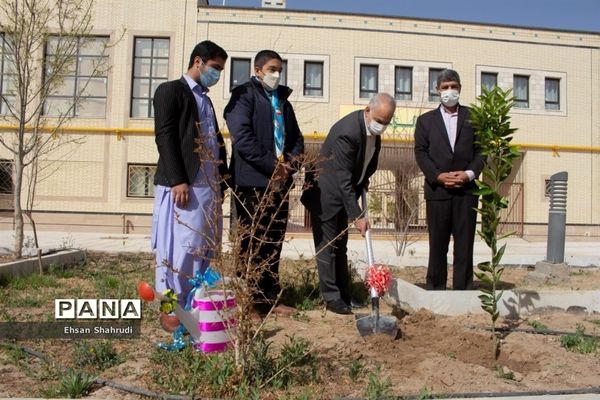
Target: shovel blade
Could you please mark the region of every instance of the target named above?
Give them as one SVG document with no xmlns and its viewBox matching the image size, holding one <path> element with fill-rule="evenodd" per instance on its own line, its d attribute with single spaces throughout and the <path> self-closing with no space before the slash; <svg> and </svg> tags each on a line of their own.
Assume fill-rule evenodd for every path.
<svg viewBox="0 0 600 400">
<path fill-rule="evenodd" d="M 390 316 L 380 316 L 377 319 L 374 315 L 368 314 L 356 314 L 356 323 L 359 333 L 362 337 L 378 333 L 386 334 L 394 338 L 396 338 L 398 330 L 396 317 Z"/>
</svg>

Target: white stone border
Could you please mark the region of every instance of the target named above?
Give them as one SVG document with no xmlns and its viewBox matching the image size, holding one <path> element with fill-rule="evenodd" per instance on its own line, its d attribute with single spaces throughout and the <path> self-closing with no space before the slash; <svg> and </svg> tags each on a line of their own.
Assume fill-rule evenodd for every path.
<svg viewBox="0 0 600 400">
<path fill-rule="evenodd" d="M 392 286 L 386 296 L 386 302 L 414 311 L 424 308 L 436 314 L 446 315 L 479 314 L 486 313 L 481 307 L 481 303 L 478 296 L 482 293 L 476 290 L 464 291 L 429 291 L 400 279 L 392 280 Z M 565 310 L 571 306 L 583 307 L 587 313 L 600 312 L 600 291 L 596 290 L 578 291 L 567 291 L 505 290 L 499 304 L 500 315 L 514 317 L 528 314 L 537 309 L 547 307 L 556 307 Z"/>
<path fill-rule="evenodd" d="M 33 257 L 31 258 L 23 259 L 5 263 L 0 265 L 0 276 L 6 275 L 11 276 L 24 276 L 39 271 L 39 265 L 37 257 Z M 66 265 L 76 263 L 86 259 L 86 254 L 84 250 L 74 249 L 70 250 L 62 250 L 55 253 L 44 255 L 42 257 L 42 266 L 46 269 L 49 265 L 54 264 Z"/>
</svg>

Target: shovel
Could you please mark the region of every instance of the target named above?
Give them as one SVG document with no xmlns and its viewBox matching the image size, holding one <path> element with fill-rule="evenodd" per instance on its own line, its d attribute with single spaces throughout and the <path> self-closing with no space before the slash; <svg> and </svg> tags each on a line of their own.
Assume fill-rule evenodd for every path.
<svg viewBox="0 0 600 400">
<path fill-rule="evenodd" d="M 396 316 L 380 316 L 379 295 L 376 288 L 371 287 L 370 292 L 372 309 L 370 314 L 355 314 L 357 329 L 362 337 L 373 334 L 382 333 L 395 338 L 398 332 Z M 369 266 L 374 265 L 374 258 L 372 246 L 370 230 L 367 230 L 365 235 L 366 247 Z M 362 196 L 362 207 L 365 217 L 368 217 L 367 198 L 366 190 Z"/>
</svg>

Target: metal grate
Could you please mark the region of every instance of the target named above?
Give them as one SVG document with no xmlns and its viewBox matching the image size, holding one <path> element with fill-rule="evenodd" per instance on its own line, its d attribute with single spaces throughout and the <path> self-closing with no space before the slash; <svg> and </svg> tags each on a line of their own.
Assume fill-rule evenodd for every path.
<svg viewBox="0 0 600 400">
<path fill-rule="evenodd" d="M 380 154 L 378 171 L 371 177 L 369 191 L 369 218 L 373 229 L 380 233 L 393 235 L 397 232 L 422 231 L 426 228 L 423 194 L 423 178 L 414 158 L 414 149 L 411 145 L 393 144 L 383 146 Z M 290 193 L 290 212 L 288 222 L 288 231 L 310 231 L 310 217 L 308 212 L 299 201 L 302 191 L 303 173 L 299 173 L 295 186 Z M 322 144 L 318 142 L 306 142 L 305 147 L 306 153 L 317 154 Z"/>
<path fill-rule="evenodd" d="M 3 159 L 0 162 L 0 194 L 13 194 L 13 180 L 12 178 L 13 162 L 9 160 Z"/>
<path fill-rule="evenodd" d="M 426 217 L 426 211 L 423 186 L 424 177 L 418 166 L 414 157 L 414 145 L 405 143 L 383 144 L 381 151 L 377 171 L 370 179 L 369 196 L 369 211 L 372 228 L 377 234 L 391 236 L 395 241 L 410 240 L 427 232 Z M 505 183 L 502 187 L 502 191 L 509 199 L 509 208 L 502 211 L 501 218 L 502 222 L 499 228 L 501 232 L 514 231 L 519 236 L 523 236 L 524 214 L 524 192 L 522 183 Z M 304 172 L 300 171 L 296 177 L 295 186 L 289 194 L 290 207 L 288 221 L 288 232 L 310 232 L 310 214 L 299 201 L 302 193 L 302 184 L 304 180 Z M 306 140 L 305 145 L 305 153 L 317 155 L 323 142 Z"/>
<path fill-rule="evenodd" d="M 153 183 L 153 178 L 156 171 L 156 165 L 128 164 L 127 197 L 137 197 L 150 198 L 154 196 L 154 191 L 155 187 Z"/>
</svg>

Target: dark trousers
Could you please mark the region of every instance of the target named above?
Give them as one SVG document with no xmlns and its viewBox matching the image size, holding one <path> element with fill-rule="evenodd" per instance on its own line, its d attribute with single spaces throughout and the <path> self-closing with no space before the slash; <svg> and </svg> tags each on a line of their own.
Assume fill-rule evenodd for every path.
<svg viewBox="0 0 600 400">
<path fill-rule="evenodd" d="M 282 195 L 287 191 L 279 192 L 270 192 L 265 198 L 265 190 L 260 188 L 243 188 L 237 187 L 236 191 L 238 198 L 235 203 L 239 227 L 237 232 L 241 237 L 240 250 L 238 255 L 241 259 L 239 265 L 245 267 L 249 261 L 252 267 L 262 271 L 256 282 L 249 282 L 250 286 L 255 284 L 258 291 L 253 294 L 255 301 L 260 302 L 272 303 L 276 300 L 281 288 L 279 280 L 279 265 L 281 252 L 287 226 L 289 204 L 287 196 Z M 240 275 L 245 275 L 245 271 L 239 271 Z"/>
<path fill-rule="evenodd" d="M 319 276 L 321 294 L 326 302 L 342 299 L 350 306 L 351 296 L 350 282 L 351 280 L 347 257 L 348 228 L 348 219 L 344 210 L 329 220 L 323 221 L 315 217 L 311 217 L 313 235 L 315 247 L 317 254 L 317 264 Z"/>
<path fill-rule="evenodd" d="M 438 201 L 428 200 L 426 207 L 429 238 L 429 261 L 426 281 L 428 290 L 445 290 L 447 281 L 447 255 L 449 246 L 450 236 L 454 239 L 453 290 L 468 290 L 473 288 L 473 254 L 474 238 L 476 227 L 476 210 L 478 197 L 467 194 L 463 195 L 454 195 L 451 199 Z"/>
</svg>

